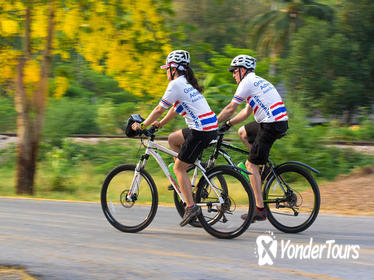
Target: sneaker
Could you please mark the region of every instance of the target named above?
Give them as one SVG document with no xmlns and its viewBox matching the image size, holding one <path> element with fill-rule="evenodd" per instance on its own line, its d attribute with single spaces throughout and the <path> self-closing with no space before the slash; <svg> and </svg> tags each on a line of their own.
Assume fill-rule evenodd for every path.
<svg viewBox="0 0 374 280">
<path fill-rule="evenodd" d="M 192 207 L 187 207 L 185 208 L 185 212 L 181 222 L 180 221 L 180 226 L 182 227 L 189 223 L 192 219 L 201 213 L 201 208 L 199 206 L 195 205 Z"/>
<path fill-rule="evenodd" d="M 251 223 L 255 222 L 256 221 L 263 221 L 267 219 L 267 212 L 266 208 L 264 208 L 261 210 L 260 210 L 256 207 L 254 211 L 254 215 L 252 220 Z M 244 214 L 240 217 L 244 220 L 247 218 L 248 214 Z"/>
</svg>

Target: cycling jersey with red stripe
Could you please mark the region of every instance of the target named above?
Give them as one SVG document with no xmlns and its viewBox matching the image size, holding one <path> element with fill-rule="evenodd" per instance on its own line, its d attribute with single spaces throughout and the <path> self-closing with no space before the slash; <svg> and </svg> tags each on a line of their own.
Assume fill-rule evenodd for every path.
<svg viewBox="0 0 374 280">
<path fill-rule="evenodd" d="M 184 117 L 189 128 L 201 131 L 209 131 L 216 130 L 218 127 L 217 119 L 215 113 L 210 108 L 204 96 L 190 84 L 186 80 L 185 76 L 180 76 L 170 82 L 165 93 L 160 102 L 160 105 L 166 109 L 173 105 L 175 111 L 179 114 Z"/>
<path fill-rule="evenodd" d="M 242 101 L 246 101 L 251 107 L 253 111 L 256 122 L 261 123 L 268 123 L 288 120 L 287 110 L 283 102 L 281 97 L 278 92 L 272 84 L 266 80 L 256 75 L 253 72 L 246 75 L 240 83 L 232 100 L 239 105 Z"/>
</svg>

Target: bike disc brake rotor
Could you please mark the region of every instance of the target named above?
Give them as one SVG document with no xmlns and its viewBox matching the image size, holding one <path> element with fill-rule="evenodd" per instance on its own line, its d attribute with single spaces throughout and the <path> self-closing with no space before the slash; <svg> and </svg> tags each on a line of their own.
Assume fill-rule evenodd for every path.
<svg viewBox="0 0 374 280">
<path fill-rule="evenodd" d="M 120 199 L 122 206 L 124 206 L 126 208 L 130 208 L 134 205 L 136 200 L 137 200 L 137 194 L 133 194 L 131 195 L 131 199 L 128 199 L 129 190 L 124 190 L 121 194 Z"/>
</svg>

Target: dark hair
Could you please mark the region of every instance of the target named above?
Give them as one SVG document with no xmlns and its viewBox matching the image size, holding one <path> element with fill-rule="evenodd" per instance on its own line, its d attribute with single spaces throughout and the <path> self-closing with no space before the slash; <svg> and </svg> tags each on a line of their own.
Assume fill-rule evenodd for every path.
<svg viewBox="0 0 374 280">
<path fill-rule="evenodd" d="M 182 71 L 181 71 L 177 69 L 178 75 L 185 75 L 187 81 L 196 89 L 201 93 L 203 93 L 204 88 L 198 84 L 198 82 L 192 70 L 189 66 L 183 66 L 187 69 Z"/>
</svg>

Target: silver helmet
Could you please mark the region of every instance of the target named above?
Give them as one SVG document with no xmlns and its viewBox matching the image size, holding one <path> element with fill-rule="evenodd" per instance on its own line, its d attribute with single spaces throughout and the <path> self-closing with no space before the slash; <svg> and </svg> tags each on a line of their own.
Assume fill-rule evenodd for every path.
<svg viewBox="0 0 374 280">
<path fill-rule="evenodd" d="M 170 53 L 169 54 L 166 59 L 166 64 L 160 67 L 164 69 L 171 67 L 175 67 L 182 66 L 180 67 L 187 66 L 190 64 L 190 53 L 184 50 L 175 50 Z"/>
<path fill-rule="evenodd" d="M 232 61 L 230 65 L 229 71 L 232 72 L 238 67 L 243 67 L 249 70 L 255 70 L 256 66 L 256 59 L 248 55 L 237 55 Z"/>
</svg>

